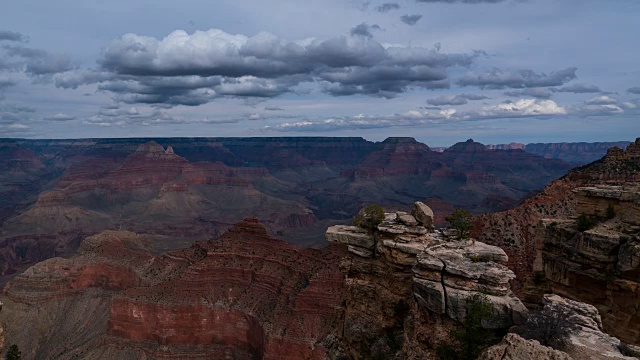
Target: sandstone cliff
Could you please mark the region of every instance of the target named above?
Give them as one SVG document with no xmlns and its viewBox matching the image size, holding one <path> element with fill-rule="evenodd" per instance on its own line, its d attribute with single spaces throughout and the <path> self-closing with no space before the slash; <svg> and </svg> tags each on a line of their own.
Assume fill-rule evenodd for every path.
<svg viewBox="0 0 640 360">
<path fill-rule="evenodd" d="M 358 227 L 341 225 L 330 227 L 325 235 L 330 242 L 346 245 L 351 256 L 342 261 L 341 267 L 346 274 L 344 315 L 341 323 L 329 339 L 329 352 L 332 358 L 360 358 L 369 356 L 390 359 L 435 359 L 435 349 L 438 344 L 448 340 L 448 331 L 466 316 L 466 301 L 472 293 L 486 293 L 493 309 L 493 317 L 485 326 L 500 329 L 524 321 L 527 311 L 519 300 L 509 290 L 508 281 L 515 275 L 502 264 L 508 258 L 501 249 L 478 242 L 474 243 L 447 241 L 441 233 L 430 230 L 431 220 L 422 209 L 429 209 L 422 204 L 414 209 L 414 216 L 404 213 L 387 213 L 383 222 L 378 226 L 379 234 L 373 235 Z M 420 222 L 416 219 L 430 219 Z"/>
<path fill-rule="evenodd" d="M 157 255 L 150 253 L 144 236 L 126 232 L 106 232 L 84 240 L 77 255 L 69 259 L 53 258 L 36 265 L 14 279 L 5 288 L 5 310 L 0 314 L 9 342 L 19 344 L 26 359 L 104 359 L 161 358 L 200 359 L 220 358 L 239 359 L 322 359 L 325 352 L 324 341 L 332 328 L 342 302 L 344 279 L 338 268 L 340 250 L 299 249 L 268 236 L 265 228 L 254 219 L 248 219 L 237 224 L 217 241 L 196 243 L 190 248 Z"/>
</svg>

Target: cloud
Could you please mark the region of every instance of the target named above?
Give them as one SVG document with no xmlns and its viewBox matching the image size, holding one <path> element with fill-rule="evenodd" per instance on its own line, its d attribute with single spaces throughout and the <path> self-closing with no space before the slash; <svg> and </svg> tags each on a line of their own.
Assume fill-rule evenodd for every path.
<svg viewBox="0 0 640 360">
<path fill-rule="evenodd" d="M 69 56 L 64 54 L 50 53 L 44 50 L 31 48 L 23 46 L 4 46 L 5 56 L 19 60 L 19 64 L 14 64 L 15 67 L 24 67 L 24 71 L 28 74 L 37 76 L 44 75 L 50 75 L 67 71 L 69 71 L 75 68 Z"/>
<path fill-rule="evenodd" d="M 544 88 L 527 88 L 520 90 L 513 90 L 505 91 L 504 94 L 511 97 L 517 97 L 528 96 L 541 99 L 548 99 L 552 96 L 552 92 L 548 89 Z"/>
<path fill-rule="evenodd" d="M 368 38 L 372 38 L 373 37 L 372 30 L 380 30 L 381 28 L 380 26 L 376 24 L 372 25 L 369 25 L 365 23 L 361 23 L 350 30 L 351 37 L 352 36 L 363 36 Z"/>
<path fill-rule="evenodd" d="M 45 117 L 44 120 L 57 121 L 68 121 L 76 119 L 75 117 L 64 113 L 58 113 L 49 117 Z"/>
<path fill-rule="evenodd" d="M 640 87 L 632 87 L 628 89 L 627 92 L 634 94 L 640 94 Z"/>
<path fill-rule="evenodd" d="M 269 111 L 283 111 L 286 109 L 279 107 L 265 107 L 264 110 Z"/>
<path fill-rule="evenodd" d="M 607 96 L 599 96 L 585 101 L 586 104 L 591 105 L 614 105 L 618 103 L 618 100 L 614 98 Z"/>
<path fill-rule="evenodd" d="M 1 30 L 0 31 L 0 41 L 24 42 L 28 42 L 29 38 L 26 36 L 20 33 L 11 31 Z"/>
<path fill-rule="evenodd" d="M 10 78 L 0 76 L 0 91 L 9 87 L 13 86 L 17 84 L 18 83 L 14 81 L 9 79 Z"/>
<path fill-rule="evenodd" d="M 477 4 L 488 3 L 492 4 L 499 3 L 506 1 L 507 0 L 416 0 L 416 2 L 421 3 L 443 3 L 452 4 L 456 3 L 469 4 Z"/>
<path fill-rule="evenodd" d="M 461 95 L 442 96 L 435 98 L 428 99 L 427 102 L 428 104 L 436 106 L 442 106 L 451 105 L 449 106 L 463 105 L 468 103 L 468 100 L 475 100 L 473 101 L 488 99 L 490 98 L 482 95 L 472 94 L 459 94 Z"/>
<path fill-rule="evenodd" d="M 130 34 L 111 42 L 99 59 L 100 68 L 95 70 L 76 70 L 55 74 L 54 79 L 56 86 L 64 88 L 76 88 L 83 85 L 97 83 L 99 90 L 112 93 L 116 101 L 127 103 L 139 103 L 173 105 L 199 105 L 224 97 L 265 99 L 298 92 L 297 87 L 305 83 L 316 84 L 314 88 L 334 96 L 363 95 L 391 98 L 412 88 L 449 88 L 448 68 L 459 66 L 467 67 L 482 53 L 460 54 L 445 54 L 436 49 L 394 45 L 382 45 L 370 36 L 371 31 L 380 27 L 363 23 L 351 30 L 355 36 L 342 36 L 324 40 L 314 39 L 287 41 L 268 33 L 260 33 L 252 37 L 226 33 L 221 30 L 197 31 L 191 34 L 178 29 L 162 39 Z"/>
<path fill-rule="evenodd" d="M 554 92 L 559 92 L 582 93 L 594 93 L 601 92 L 600 88 L 596 86 L 582 83 L 578 83 L 574 84 L 567 85 L 559 88 L 551 88 L 550 90 Z"/>
<path fill-rule="evenodd" d="M 576 73 L 577 68 L 571 67 L 565 69 L 552 72 L 548 74 L 542 73 L 538 74 L 531 70 L 524 69 L 513 72 L 506 72 L 499 69 L 494 69 L 488 72 L 482 74 L 466 73 L 457 83 L 461 86 L 476 86 L 485 89 L 523 88 L 559 86 L 576 78 Z"/>
<path fill-rule="evenodd" d="M 400 9 L 400 5 L 398 3 L 392 2 L 388 2 L 390 3 L 384 3 L 377 7 L 376 8 L 377 11 L 383 13 L 384 13 L 388 12 L 392 10 L 396 10 Z"/>
<path fill-rule="evenodd" d="M 508 104 L 490 105 L 484 106 L 479 109 L 468 111 L 459 111 L 455 109 L 415 111 L 409 111 L 386 116 L 378 116 L 358 115 L 350 117 L 336 117 L 327 119 L 313 120 L 307 119 L 295 122 L 285 122 L 278 125 L 264 127 L 264 131 L 287 132 L 308 132 L 350 130 L 396 127 L 418 126 L 433 125 L 454 122 L 485 120 L 489 119 L 532 118 L 544 118 L 558 116 L 565 116 L 569 113 L 567 109 L 551 100 L 522 99 Z"/>
<path fill-rule="evenodd" d="M 416 14 L 414 15 L 404 15 L 400 17 L 400 20 L 406 24 L 412 26 L 416 24 L 422 17 L 422 15 Z"/>
</svg>

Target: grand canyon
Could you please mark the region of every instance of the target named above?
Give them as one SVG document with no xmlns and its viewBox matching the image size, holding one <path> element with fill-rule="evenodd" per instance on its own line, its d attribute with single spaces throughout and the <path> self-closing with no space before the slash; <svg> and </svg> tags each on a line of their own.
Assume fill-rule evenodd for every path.
<svg viewBox="0 0 640 360">
<path fill-rule="evenodd" d="M 307 1 L 275 0 L 159 0 L 61 1 L 3 1 L 0 7 L 0 360 L 640 360 L 640 46 L 640 3 L 636 0 L 329 0 Z"/>
<path fill-rule="evenodd" d="M 597 325 L 585 329 L 594 344 L 586 347 L 577 340 L 566 351 L 572 354 L 591 354 L 592 358 L 606 349 L 618 355 L 600 358 L 626 359 L 640 342 L 636 318 L 639 211 L 640 138 L 625 149 L 613 146 L 598 160 L 574 169 L 559 156 L 542 156 L 520 149 L 498 149 L 469 140 L 438 152 L 411 138 L 393 138 L 377 143 L 358 138 L 172 139 L 2 140 L 2 161 L 8 171 L 3 174 L 2 278 L 4 285 L 0 315 L 5 343 L 18 344 L 25 358 L 97 359 L 168 358 L 210 359 L 338 359 L 359 358 L 436 359 L 438 345 L 447 342 L 449 332 L 461 325 L 469 296 L 475 293 L 487 294 L 494 315 L 488 327 L 502 333 L 525 322 L 529 309 L 561 303 Z M 466 208 L 476 214 L 472 228 L 473 244 L 449 239 L 446 218 L 456 208 Z M 350 221 L 367 204 L 380 204 L 386 212 L 375 236 Z M 513 334 L 482 355 L 489 358 L 532 345 Z M 610 203 L 615 215 L 587 230 L 576 230 L 577 215 L 603 216 Z M 574 149 L 574 145 L 550 145 L 545 148 Z M 588 316 L 580 306 L 593 306 Z M 533 347 L 544 355 L 544 346 Z"/>
</svg>

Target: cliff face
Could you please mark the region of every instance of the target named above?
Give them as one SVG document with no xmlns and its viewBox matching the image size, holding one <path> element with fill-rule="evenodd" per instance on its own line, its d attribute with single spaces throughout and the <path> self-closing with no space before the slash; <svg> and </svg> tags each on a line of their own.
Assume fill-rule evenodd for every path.
<svg viewBox="0 0 640 360">
<path fill-rule="evenodd" d="M 423 205 L 414 209 L 414 216 L 404 213 L 385 213 L 385 221 L 378 226 L 379 234 L 374 236 L 357 227 L 340 225 L 328 228 L 326 235 L 330 242 L 346 245 L 351 256 L 342 261 L 341 267 L 346 274 L 344 314 L 340 323 L 328 339 L 330 358 L 345 358 L 426 359 L 435 358 L 435 350 L 438 344 L 449 339 L 448 330 L 456 326 L 456 321 L 462 321 L 466 314 L 466 301 L 471 294 L 486 293 L 493 308 L 493 319 L 485 325 L 494 328 L 506 328 L 525 319 L 527 311 L 522 304 L 509 290 L 508 281 L 515 275 L 501 264 L 507 260 L 506 254 L 498 248 L 477 242 L 473 243 L 446 241 L 441 233 L 430 230 L 431 216 L 424 216 L 423 209 L 429 209 Z"/>
<path fill-rule="evenodd" d="M 640 324 L 637 309 L 637 300 L 640 296 L 640 201 L 640 185 L 612 186 L 601 186 L 574 188 L 577 198 L 577 213 L 600 218 L 594 226 L 587 230 L 577 228 L 575 219 L 562 220 L 556 219 L 544 219 L 541 223 L 540 235 L 536 239 L 537 256 L 533 271 L 539 272 L 537 286 L 532 282 L 530 286 L 530 297 L 537 291 L 549 290 L 557 294 L 594 305 L 602 315 L 602 324 L 606 331 L 628 343 L 640 346 Z"/>
<path fill-rule="evenodd" d="M 607 184 L 616 185 L 634 184 L 640 181 L 640 156 L 636 155 L 640 147 L 640 138 L 629 146 L 626 152 L 619 148 L 613 148 L 608 151 L 607 155 L 597 162 L 572 170 L 566 175 L 560 179 L 552 182 L 540 193 L 526 200 L 518 206 L 508 211 L 481 215 L 475 219 L 473 235 L 482 241 L 499 246 L 505 250 L 509 256 L 510 260 L 507 266 L 515 272 L 518 278 L 512 282 L 515 293 L 523 296 L 524 282 L 531 274 L 536 256 L 535 242 L 540 226 L 540 220 L 545 218 L 562 219 L 575 218 L 579 213 L 577 209 L 578 205 L 576 194 L 571 190 L 584 186 Z"/>
<path fill-rule="evenodd" d="M 108 232 L 86 239 L 75 257 L 68 259 L 51 259 L 36 265 L 14 279 L 5 287 L 6 303 L 2 316 L 11 342 L 19 345 L 26 358 L 96 358 L 127 359 L 143 357 L 197 359 L 216 358 L 251 359 L 321 359 L 326 350 L 322 344 L 333 325 L 342 302 L 344 279 L 337 266 L 340 252 L 336 250 L 299 249 L 268 236 L 265 228 L 254 219 L 248 219 L 237 224 L 219 240 L 194 244 L 191 248 L 153 256 L 145 247 L 146 239 L 133 233 L 121 232 Z M 42 313 L 50 314 L 43 319 Z"/>
<path fill-rule="evenodd" d="M 533 304 L 539 302 L 543 292 L 550 291 L 572 299 L 594 305 L 601 313 L 605 330 L 625 341 L 636 345 L 640 342 L 636 307 L 638 274 L 636 257 L 640 217 L 638 197 L 640 178 L 640 138 L 625 150 L 613 147 L 602 160 L 574 170 L 561 179 L 552 183 L 541 193 L 512 210 L 502 213 L 483 215 L 476 220 L 476 234 L 479 239 L 503 247 L 513 261 L 506 264 L 515 271 L 519 279 L 514 282 L 514 287 L 527 303 Z M 581 232 L 577 227 L 577 217 L 583 213 L 597 222 L 589 229 Z"/>
<path fill-rule="evenodd" d="M 324 245 L 322 225 L 350 220 L 365 203 L 375 202 L 399 209 L 408 208 L 415 199 L 439 198 L 447 211 L 451 206 L 464 207 L 479 213 L 505 209 L 566 171 L 569 165 L 518 151 L 481 151 L 482 145 L 474 142 L 462 143 L 443 153 L 436 152 L 412 138 L 391 138 L 377 143 L 358 138 L 310 138 L 205 138 L 52 140 L 0 140 L 0 167 L 7 170 L 0 174 L 0 279 L 50 257 L 73 254 L 82 238 L 106 230 L 126 230 L 155 236 L 154 245 L 163 250 L 176 249 L 196 241 L 219 236 L 234 223 L 248 216 L 257 216 L 272 234 L 299 245 Z M 437 221 L 441 222 L 444 214 L 435 205 Z"/>
</svg>

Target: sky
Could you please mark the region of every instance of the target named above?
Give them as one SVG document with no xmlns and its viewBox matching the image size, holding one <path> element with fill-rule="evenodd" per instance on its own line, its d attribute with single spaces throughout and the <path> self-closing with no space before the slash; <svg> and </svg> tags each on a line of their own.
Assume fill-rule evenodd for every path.
<svg viewBox="0 0 640 360">
<path fill-rule="evenodd" d="M 22 0 L 3 3 L 0 15 L 0 137 L 43 138 L 221 136 L 360 136 L 377 142 L 391 136 L 411 136 L 431 146 L 446 146 L 471 138 L 484 143 L 607 141 L 632 140 L 640 135 L 640 0 L 369 0 L 244 0 L 240 1 L 98 0 Z"/>
</svg>

